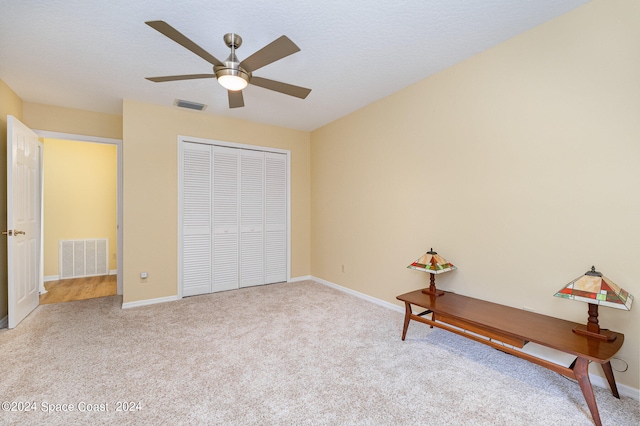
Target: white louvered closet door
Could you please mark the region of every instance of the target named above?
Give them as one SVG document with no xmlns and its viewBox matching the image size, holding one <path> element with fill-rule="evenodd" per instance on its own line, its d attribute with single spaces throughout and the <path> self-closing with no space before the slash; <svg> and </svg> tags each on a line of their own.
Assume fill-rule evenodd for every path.
<svg viewBox="0 0 640 426">
<path fill-rule="evenodd" d="M 265 157 L 265 223 L 265 283 L 272 283 L 286 281 L 287 276 L 287 162 L 285 154 L 266 152 Z"/>
<path fill-rule="evenodd" d="M 288 209 L 287 154 L 186 142 L 182 149 L 182 178 L 181 195 L 182 217 L 182 296 L 189 296 L 283 281 L 287 280 L 288 230 Z"/>
<path fill-rule="evenodd" d="M 183 236 L 182 249 L 182 296 L 189 296 L 211 292 L 211 219 L 212 215 L 211 202 L 212 150 L 211 146 L 185 142 L 183 152 L 182 177 L 182 232 Z"/>
<path fill-rule="evenodd" d="M 265 275 L 264 266 L 265 262 L 264 249 L 264 217 L 265 213 L 264 190 L 264 152 L 247 150 L 241 150 L 240 159 L 240 258 L 240 287 L 244 287 L 265 284 Z"/>
<path fill-rule="evenodd" d="M 214 146 L 213 193 L 213 221 L 214 225 L 213 264 L 213 283 L 212 292 L 235 289 L 239 288 L 239 217 L 239 196 L 240 150 L 226 147 Z"/>
</svg>

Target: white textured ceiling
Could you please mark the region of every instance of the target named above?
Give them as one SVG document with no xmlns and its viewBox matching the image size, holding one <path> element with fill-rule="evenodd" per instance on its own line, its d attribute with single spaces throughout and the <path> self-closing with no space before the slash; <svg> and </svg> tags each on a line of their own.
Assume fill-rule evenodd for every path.
<svg viewBox="0 0 640 426">
<path fill-rule="evenodd" d="M 220 115 L 308 131 L 319 127 L 583 4 L 589 0 L 241 0 L 228 2 L 209 0 L 0 0 L 0 76 L 24 101 L 118 114 L 122 114 L 122 99 L 129 99 L 170 106 L 176 98 L 207 104 L 206 114 Z M 255 75 L 310 88 L 311 92 L 305 101 L 251 85 L 244 92 L 245 107 L 229 110 L 226 91 L 213 79 L 157 83 L 148 82 L 144 77 L 183 74 L 212 73 L 210 64 L 146 25 L 148 20 L 164 20 L 219 59 L 224 61 L 229 52 L 222 39 L 224 33 L 233 32 L 242 36 L 243 44 L 237 52 L 240 61 L 285 33 L 302 51 L 257 70 Z"/>
</svg>

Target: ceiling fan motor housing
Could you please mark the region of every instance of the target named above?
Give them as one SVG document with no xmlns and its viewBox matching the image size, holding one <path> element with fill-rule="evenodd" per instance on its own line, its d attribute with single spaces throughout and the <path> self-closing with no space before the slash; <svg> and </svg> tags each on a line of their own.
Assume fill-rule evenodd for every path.
<svg viewBox="0 0 640 426">
<path fill-rule="evenodd" d="M 235 53 L 235 49 L 239 48 L 242 43 L 242 39 L 239 35 L 232 33 L 226 33 L 223 37 L 225 43 L 231 50 L 229 57 L 225 60 L 224 65 L 218 65 L 214 66 L 214 72 L 218 80 L 230 77 L 239 77 L 247 83 L 242 86 L 238 85 L 236 90 L 240 90 L 248 84 L 251 78 L 251 73 L 240 67 L 239 62 Z M 233 88 L 228 90 L 234 90 Z"/>
</svg>

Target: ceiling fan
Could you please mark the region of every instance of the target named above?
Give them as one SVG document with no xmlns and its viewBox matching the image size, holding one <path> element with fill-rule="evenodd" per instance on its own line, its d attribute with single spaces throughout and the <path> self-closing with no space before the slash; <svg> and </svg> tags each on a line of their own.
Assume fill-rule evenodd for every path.
<svg viewBox="0 0 640 426">
<path fill-rule="evenodd" d="M 251 84 L 298 98 L 305 99 L 311 91 L 310 89 L 252 75 L 253 72 L 267 65 L 299 51 L 299 47 L 284 35 L 280 37 L 240 62 L 236 56 L 235 51 L 241 46 L 242 40 L 239 35 L 231 33 L 225 34 L 223 38 L 226 44 L 232 50 L 229 56 L 223 63 L 164 21 L 147 21 L 146 24 L 207 61 L 213 65 L 214 74 L 197 74 L 156 77 L 149 77 L 145 79 L 156 82 L 209 78 L 216 78 L 221 85 L 227 89 L 230 108 L 244 107 L 244 101 L 242 91 L 247 85 Z"/>
</svg>

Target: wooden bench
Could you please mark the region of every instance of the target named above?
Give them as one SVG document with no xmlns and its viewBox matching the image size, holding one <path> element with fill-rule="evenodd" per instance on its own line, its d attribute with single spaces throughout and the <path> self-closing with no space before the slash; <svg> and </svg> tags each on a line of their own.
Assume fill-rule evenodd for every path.
<svg viewBox="0 0 640 426">
<path fill-rule="evenodd" d="M 402 335 L 404 341 L 410 320 L 417 321 L 455 333 L 542 366 L 570 378 L 577 379 L 595 424 L 600 426 L 601 422 L 588 370 L 589 362 L 598 362 L 602 367 L 613 395 L 618 399 L 619 396 L 610 360 L 618 351 L 624 342 L 624 334 L 613 332 L 616 340 L 606 341 L 573 333 L 576 323 L 556 318 L 448 292 L 436 298 L 417 290 L 396 297 L 405 303 L 406 310 Z M 564 354 L 566 358 L 559 362 L 544 355 L 544 348 Z M 412 305 L 425 309 L 421 314 L 413 314 Z"/>
</svg>

